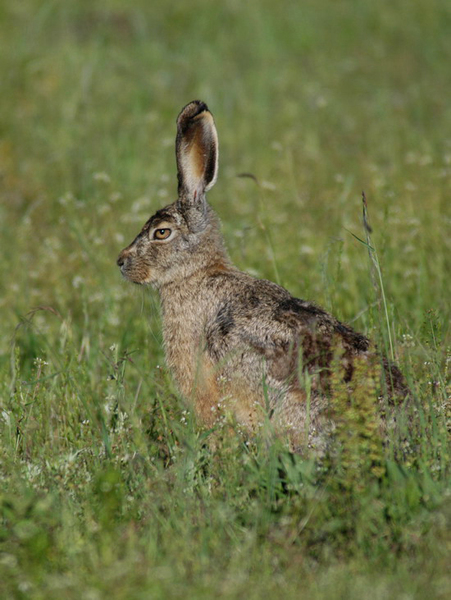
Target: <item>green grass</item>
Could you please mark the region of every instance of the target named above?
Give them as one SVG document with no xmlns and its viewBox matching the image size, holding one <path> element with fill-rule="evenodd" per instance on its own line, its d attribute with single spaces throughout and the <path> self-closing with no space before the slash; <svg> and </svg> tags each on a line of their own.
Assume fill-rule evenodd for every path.
<svg viewBox="0 0 451 600">
<path fill-rule="evenodd" d="M 449 350 L 451 142 L 451 6 L 447 0 L 420 2 L 401 0 L 328 2 L 324 0 L 148 2 L 4 0 L 0 5 L 0 242 L 3 272 L 0 289 L 0 597 L 30 599 L 259 598 L 268 597 L 320 599 L 448 598 L 451 593 L 449 566 L 451 548 Z M 290 455 L 280 446 L 202 430 L 182 402 L 164 365 L 156 294 L 123 283 L 114 260 L 154 210 L 173 199 L 176 191 L 174 150 L 175 118 L 182 106 L 196 97 L 207 101 L 215 116 L 220 140 L 220 178 L 208 198 L 222 217 L 224 233 L 234 261 L 245 270 L 280 282 L 297 296 L 317 302 L 382 344 L 388 339 L 415 395 L 415 430 L 381 444 L 366 437 L 367 425 L 342 406 L 341 451 L 323 463 Z M 367 249 L 350 234 L 365 239 L 361 221 L 361 190 L 365 190 L 380 272 L 373 279 Z M 385 301 L 380 312 L 380 274 Z M 259 182 L 238 176 L 250 172 Z"/>
</svg>

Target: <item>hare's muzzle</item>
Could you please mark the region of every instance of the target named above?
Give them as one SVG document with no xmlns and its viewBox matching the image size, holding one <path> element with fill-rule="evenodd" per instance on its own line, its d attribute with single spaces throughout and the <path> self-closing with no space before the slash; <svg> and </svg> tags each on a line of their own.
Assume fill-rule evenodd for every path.
<svg viewBox="0 0 451 600">
<path fill-rule="evenodd" d="M 136 260 L 136 252 L 133 244 L 121 251 L 117 260 L 117 264 L 120 268 L 122 276 L 126 279 L 134 283 L 141 284 L 148 282 L 149 272 L 148 268 L 139 260 Z"/>
</svg>

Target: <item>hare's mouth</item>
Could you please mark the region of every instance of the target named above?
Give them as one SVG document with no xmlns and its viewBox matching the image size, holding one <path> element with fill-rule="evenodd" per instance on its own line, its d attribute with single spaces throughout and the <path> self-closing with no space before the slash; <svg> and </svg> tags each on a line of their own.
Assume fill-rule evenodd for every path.
<svg viewBox="0 0 451 600">
<path fill-rule="evenodd" d="M 121 254 L 117 262 L 121 272 L 122 276 L 127 280 L 133 283 L 138 284 L 143 284 L 148 283 L 150 278 L 150 274 L 148 269 L 142 269 L 136 268 L 137 266 L 131 263 L 129 259 L 125 257 Z"/>
<path fill-rule="evenodd" d="M 151 273 L 149 268 L 144 265 L 135 264 L 129 260 L 126 260 L 121 264 L 118 263 L 123 278 L 132 283 L 135 283 L 139 285 L 144 285 L 151 282 Z"/>
<path fill-rule="evenodd" d="M 137 265 L 135 260 L 131 260 L 129 249 L 127 248 L 122 251 L 119 256 L 117 260 L 117 265 L 119 266 L 122 276 L 129 281 L 138 284 L 146 283 L 145 282 L 149 274 L 147 269 L 137 268 L 140 265 Z"/>
</svg>

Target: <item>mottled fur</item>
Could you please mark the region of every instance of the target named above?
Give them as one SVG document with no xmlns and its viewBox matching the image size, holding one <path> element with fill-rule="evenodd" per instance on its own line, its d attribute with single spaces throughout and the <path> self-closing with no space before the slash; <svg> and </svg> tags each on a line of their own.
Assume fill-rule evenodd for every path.
<svg viewBox="0 0 451 600">
<path fill-rule="evenodd" d="M 135 283 L 152 285 L 158 289 L 161 298 L 164 340 L 167 362 L 183 395 L 192 403 L 199 417 L 209 426 L 222 414 L 230 411 L 245 428 L 255 432 L 268 416 L 279 433 L 287 435 L 293 449 L 300 449 L 305 442 L 322 449 L 333 422 L 329 411 L 330 365 L 335 355 L 340 354 L 344 381 L 351 381 L 353 374 L 353 359 L 358 356 L 374 362 L 375 353 L 369 340 L 312 303 L 294 298 L 283 288 L 269 281 L 256 279 L 233 266 L 224 247 L 217 216 L 205 200 L 205 192 L 215 183 L 217 172 L 218 143 L 213 118 L 204 102 L 194 101 L 185 107 L 178 117 L 176 145 L 179 196 L 176 201 L 155 213 L 132 243 L 120 253 L 118 263 L 124 276 Z M 406 390 L 400 370 L 386 361 L 380 361 L 391 393 L 405 396 Z M 167 239 L 156 239 L 156 232 Z"/>
</svg>

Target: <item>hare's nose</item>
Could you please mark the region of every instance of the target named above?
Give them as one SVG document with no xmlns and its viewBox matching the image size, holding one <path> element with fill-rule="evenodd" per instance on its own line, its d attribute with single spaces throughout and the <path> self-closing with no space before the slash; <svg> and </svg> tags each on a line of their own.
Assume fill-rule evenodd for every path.
<svg viewBox="0 0 451 600">
<path fill-rule="evenodd" d="M 120 268 L 121 267 L 123 266 L 125 262 L 125 258 L 123 254 L 121 253 L 118 258 L 117 260 L 117 264 Z"/>
</svg>

